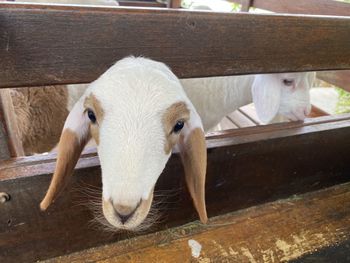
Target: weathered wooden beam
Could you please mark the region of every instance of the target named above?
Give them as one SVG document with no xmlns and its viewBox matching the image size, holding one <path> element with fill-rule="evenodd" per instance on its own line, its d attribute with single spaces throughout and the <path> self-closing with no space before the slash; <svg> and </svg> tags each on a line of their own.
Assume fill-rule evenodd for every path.
<svg viewBox="0 0 350 263">
<path fill-rule="evenodd" d="M 4 115 L 3 106 L 0 97 L 0 160 L 5 160 L 10 158 L 10 145 L 8 135 L 6 129 L 7 128 L 6 125 Z"/>
<path fill-rule="evenodd" d="M 344 71 L 333 71 L 317 72 L 317 78 L 318 78 L 331 84 L 350 92 L 350 71 L 346 71 L 348 70 Z"/>
<path fill-rule="evenodd" d="M 11 94 L 10 93 L 10 89 L 2 89 L 0 92 L 0 115 L 2 115 L 3 122 L 2 123 L 3 128 L 6 133 L 2 139 L 7 139 L 7 146 L 11 157 L 25 156 L 24 151 L 22 143 L 19 134 L 17 123 L 17 118 L 15 114 L 14 107 L 12 100 Z"/>
<path fill-rule="evenodd" d="M 253 4 L 253 0 L 242 0 L 241 3 L 241 11 L 244 12 L 248 12 L 250 8 Z"/>
<path fill-rule="evenodd" d="M 131 239 L 57 258 L 48 261 L 48 263 L 83 262 L 89 261 L 100 262 L 246 262 L 289 262 L 304 256 L 315 260 L 297 262 L 347 262 L 350 257 L 344 257 L 345 261 L 333 256 L 313 257 L 311 256 L 318 251 L 350 241 L 350 207 L 344 204 L 350 203 L 350 183 L 342 185 L 274 202 L 233 213 L 213 218 L 208 226 L 193 223 L 157 233 Z M 193 257 L 188 243 L 191 239 L 197 241 L 202 246 L 198 259 Z M 348 255 L 349 249 L 343 251 Z"/>
<path fill-rule="evenodd" d="M 162 3 L 160 3 L 156 1 L 130 1 L 118 0 L 119 5 L 122 6 L 129 6 L 146 7 L 166 7 L 166 5 Z"/>
<path fill-rule="evenodd" d="M 10 159 L 10 154 L 8 141 L 8 137 L 6 131 L 5 133 L 5 128 L 2 122 L 0 120 L 0 160 Z"/>
<path fill-rule="evenodd" d="M 100 7 L 78 7 L 34 5 L 4 3 L 0 5 L 0 55 L 1 59 L 0 86 L 5 87 L 89 82 L 95 79 L 117 60 L 129 55 L 142 55 L 167 63 L 180 78 L 253 73 L 342 69 L 350 69 L 350 18 L 303 16 L 269 15 L 260 15 L 241 13 L 234 14 L 203 12 L 193 12 L 171 9 L 131 9 L 119 7 L 112 8 Z"/>
<path fill-rule="evenodd" d="M 217 134 L 208 140 L 208 165 L 206 195 L 208 211 L 210 217 L 259 204 L 349 181 L 350 157 L 348 153 L 350 146 L 350 115 L 345 115 L 335 120 L 328 117 L 308 121 L 305 126 L 300 123 L 290 123 L 259 127 L 253 127 Z M 33 261 L 60 255 L 130 237 L 131 234 L 119 233 L 114 234 L 102 232 L 97 223 L 91 223 L 94 217 L 91 211 L 83 205 L 100 198 L 101 193 L 97 190 L 101 187 L 100 170 L 97 157 L 91 152 L 82 158 L 73 178 L 73 182 L 46 214 L 39 211 L 39 203 L 47 188 L 56 161 L 48 156 L 23 158 L 1 162 L 0 167 L 0 191 L 10 194 L 12 200 L 0 205 L 0 262 L 10 262 Z M 156 192 L 166 198 L 161 202 L 162 222 L 149 231 L 158 230 L 192 221 L 197 218 L 189 196 L 184 185 L 183 171 L 179 156 L 175 153 L 168 163 L 156 186 Z"/>
<path fill-rule="evenodd" d="M 167 7 L 170 8 L 181 8 L 181 4 L 182 0 L 168 0 Z"/>
</svg>

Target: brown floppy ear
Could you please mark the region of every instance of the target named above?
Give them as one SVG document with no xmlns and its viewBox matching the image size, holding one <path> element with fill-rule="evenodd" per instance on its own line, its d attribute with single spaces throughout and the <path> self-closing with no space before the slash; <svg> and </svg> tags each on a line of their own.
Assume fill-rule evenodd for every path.
<svg viewBox="0 0 350 263">
<path fill-rule="evenodd" d="M 89 125 L 89 120 L 84 111 L 83 105 L 85 97 L 83 96 L 75 105 L 69 114 L 66 120 L 60 139 L 58 146 L 58 154 L 55 171 L 48 190 L 40 205 L 41 210 L 46 210 L 51 203 L 56 199 L 58 195 L 64 188 L 71 177 L 74 168 L 84 147 L 90 138 Z"/>
<path fill-rule="evenodd" d="M 186 122 L 181 134 L 178 144 L 182 161 L 184 166 L 186 181 L 189 191 L 193 200 L 194 205 L 198 213 L 202 223 L 206 223 L 208 219 L 207 216 L 205 198 L 205 185 L 207 161 L 207 151 L 205 137 L 201 120 L 198 114 L 191 104 L 190 120 Z"/>
</svg>

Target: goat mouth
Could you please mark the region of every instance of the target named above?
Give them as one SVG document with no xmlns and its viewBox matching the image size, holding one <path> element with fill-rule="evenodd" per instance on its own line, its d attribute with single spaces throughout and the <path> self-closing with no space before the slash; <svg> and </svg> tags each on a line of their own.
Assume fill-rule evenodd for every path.
<svg viewBox="0 0 350 263">
<path fill-rule="evenodd" d="M 141 200 L 136 209 L 126 218 L 123 216 L 118 215 L 115 211 L 111 202 L 103 200 L 102 204 L 102 208 L 103 214 L 108 223 L 116 230 L 121 230 L 136 231 L 140 228 L 144 229 L 152 225 L 152 220 L 143 226 L 142 225 L 147 217 L 150 211 L 153 199 L 153 191 L 147 200 Z"/>
</svg>

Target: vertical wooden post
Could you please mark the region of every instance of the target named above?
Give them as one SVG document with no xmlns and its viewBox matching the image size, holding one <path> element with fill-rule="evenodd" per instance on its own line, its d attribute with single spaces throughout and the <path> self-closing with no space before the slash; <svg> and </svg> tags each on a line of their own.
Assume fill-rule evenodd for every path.
<svg viewBox="0 0 350 263">
<path fill-rule="evenodd" d="M 253 6 L 253 0 L 243 0 L 242 3 L 241 12 L 249 12 L 250 7 Z"/>
<path fill-rule="evenodd" d="M 167 7 L 170 8 L 181 8 L 181 0 L 168 0 L 167 3 Z"/>
<path fill-rule="evenodd" d="M 0 137 L 2 136 L 1 140 L 1 146 L 6 145 L 8 146 L 4 146 L 5 150 L 3 152 L 4 158 L 9 157 L 5 155 L 8 151 L 11 157 L 25 156 L 24 151 L 22 143 L 20 139 L 16 116 L 15 115 L 14 108 L 12 100 L 10 93 L 10 89 L 0 89 L 0 105 L 1 125 L 0 129 L 2 128 L 3 136 L 0 130 Z M 8 149 L 6 152 L 6 148 Z"/>
</svg>

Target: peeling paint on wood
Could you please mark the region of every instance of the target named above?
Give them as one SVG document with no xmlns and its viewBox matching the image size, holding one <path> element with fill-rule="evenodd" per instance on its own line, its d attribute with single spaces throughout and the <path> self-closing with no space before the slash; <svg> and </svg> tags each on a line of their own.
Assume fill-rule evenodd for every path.
<svg viewBox="0 0 350 263">
<path fill-rule="evenodd" d="M 198 262 L 202 263 L 215 262 L 240 262 L 263 263 L 286 262 L 335 244 L 346 241 L 350 235 L 350 207 L 343 204 L 350 202 L 350 183 L 346 184 L 284 200 L 278 201 L 210 219 L 209 225 L 194 223 L 154 234 L 116 243 L 111 245 L 84 251 L 56 259 L 49 260 L 48 262 L 84 262 L 89 259 L 98 262 Z M 190 253 L 184 253 L 188 247 L 188 239 L 194 239 L 202 245 L 201 256 L 197 259 L 193 258 Z"/>
</svg>

